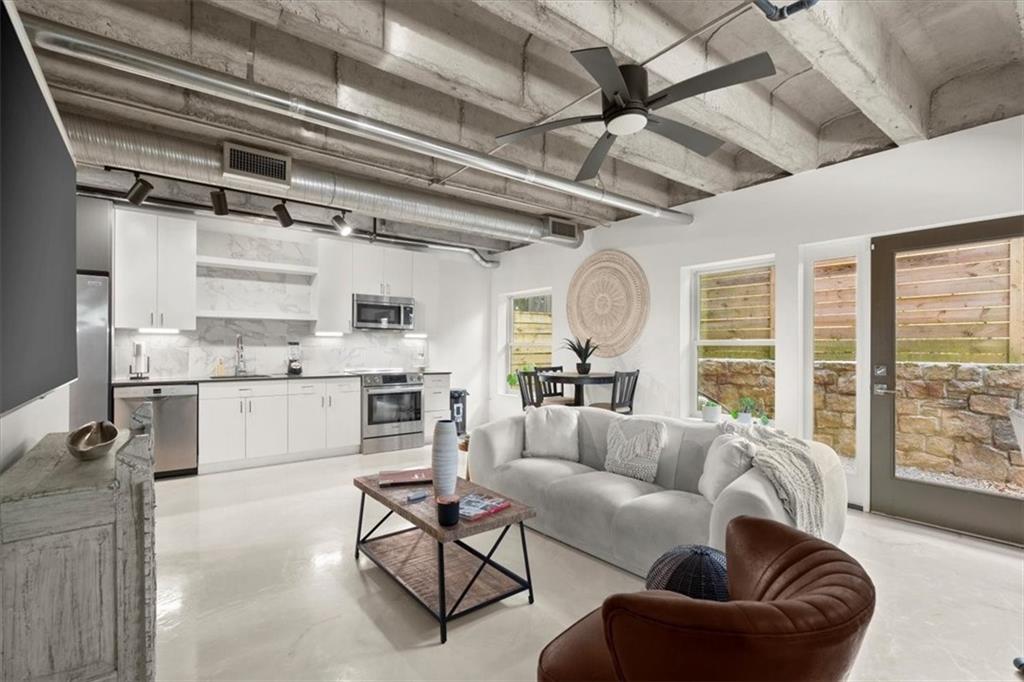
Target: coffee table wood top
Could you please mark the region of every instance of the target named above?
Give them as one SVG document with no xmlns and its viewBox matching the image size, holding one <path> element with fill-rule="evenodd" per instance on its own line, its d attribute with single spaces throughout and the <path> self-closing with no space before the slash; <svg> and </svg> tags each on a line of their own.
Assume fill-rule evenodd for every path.
<svg viewBox="0 0 1024 682">
<path fill-rule="evenodd" d="M 380 487 L 377 474 L 353 478 L 353 484 L 360 490 L 440 542 L 446 543 L 517 523 L 537 515 L 532 508 L 518 501 L 462 478 L 458 478 L 456 494 L 463 497 L 472 493 L 506 499 L 512 504 L 509 508 L 475 521 L 460 521 L 456 526 L 444 527 L 438 523 L 436 506 L 431 485 L 418 484 Z M 426 499 L 409 504 L 404 501 L 410 493 L 424 489 L 430 493 Z"/>
</svg>

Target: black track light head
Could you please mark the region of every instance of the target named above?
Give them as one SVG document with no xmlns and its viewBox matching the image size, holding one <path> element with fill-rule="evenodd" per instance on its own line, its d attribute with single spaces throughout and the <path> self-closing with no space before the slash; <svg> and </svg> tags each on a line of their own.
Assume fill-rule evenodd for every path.
<svg viewBox="0 0 1024 682">
<path fill-rule="evenodd" d="M 143 203 L 154 188 L 152 184 L 137 175 L 135 182 L 126 194 L 126 199 L 131 203 L 138 206 Z"/>
<path fill-rule="evenodd" d="M 354 228 L 348 222 L 346 218 L 346 214 L 343 210 L 343 212 L 334 216 L 331 221 L 337 230 L 338 234 L 342 236 L 348 236 L 352 234 Z"/>
<path fill-rule="evenodd" d="M 272 209 L 276 215 L 281 226 L 284 227 L 289 227 L 294 224 L 294 222 L 283 200 L 279 204 L 275 205 Z"/>
<path fill-rule="evenodd" d="M 210 192 L 210 198 L 214 214 L 220 216 L 229 215 L 229 210 L 226 192 L 222 189 L 218 189 Z"/>
</svg>

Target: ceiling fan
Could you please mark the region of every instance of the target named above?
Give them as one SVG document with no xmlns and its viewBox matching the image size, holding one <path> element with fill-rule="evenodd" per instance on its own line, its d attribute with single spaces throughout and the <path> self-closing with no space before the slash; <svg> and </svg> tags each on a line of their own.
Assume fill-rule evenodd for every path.
<svg viewBox="0 0 1024 682">
<path fill-rule="evenodd" d="M 498 136 L 497 141 L 504 143 L 515 142 L 528 136 L 578 124 L 603 121 L 606 129 L 586 158 L 576 178 L 579 182 L 595 177 L 617 137 L 634 134 L 645 128 L 703 156 L 708 156 L 721 146 L 724 141 L 687 125 L 655 115 L 653 111 L 686 98 L 775 74 L 774 62 L 766 52 L 708 71 L 670 86 L 648 96 L 648 73 L 642 65 L 617 65 L 611 52 L 606 46 L 571 51 L 573 56 L 601 87 L 603 111 L 600 115 L 579 116 L 547 122 Z"/>
</svg>

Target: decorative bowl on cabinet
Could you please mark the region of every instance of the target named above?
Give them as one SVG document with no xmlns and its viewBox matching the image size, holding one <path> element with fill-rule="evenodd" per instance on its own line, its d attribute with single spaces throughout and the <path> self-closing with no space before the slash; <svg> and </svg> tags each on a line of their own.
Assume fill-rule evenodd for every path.
<svg viewBox="0 0 1024 682">
<path fill-rule="evenodd" d="M 101 458 L 108 454 L 111 446 L 119 435 L 119 430 L 115 425 L 107 421 L 100 422 L 92 421 L 81 426 L 68 434 L 65 442 L 70 453 L 78 460 L 87 461 Z"/>
</svg>

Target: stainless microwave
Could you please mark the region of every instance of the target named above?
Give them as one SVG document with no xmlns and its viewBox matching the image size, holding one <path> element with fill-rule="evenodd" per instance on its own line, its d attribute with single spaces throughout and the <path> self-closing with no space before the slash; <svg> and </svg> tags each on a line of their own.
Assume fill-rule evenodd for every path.
<svg viewBox="0 0 1024 682">
<path fill-rule="evenodd" d="M 411 298 L 358 294 L 353 294 L 353 304 L 352 325 L 354 329 L 397 330 L 415 330 L 415 300 Z"/>
</svg>

